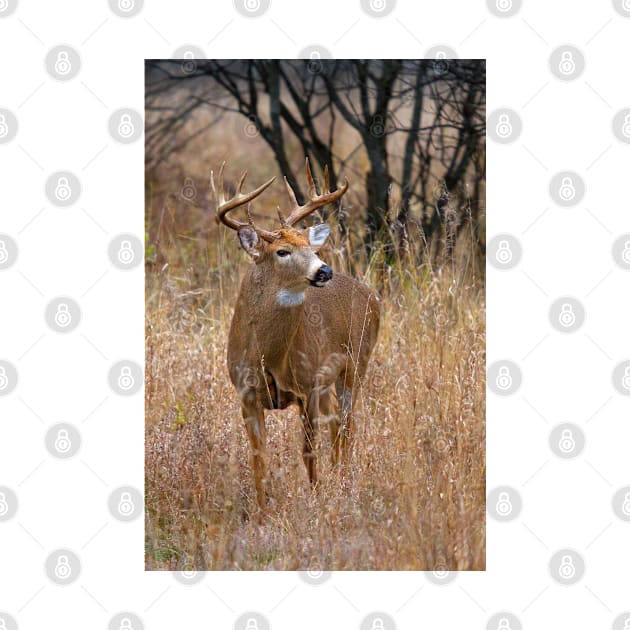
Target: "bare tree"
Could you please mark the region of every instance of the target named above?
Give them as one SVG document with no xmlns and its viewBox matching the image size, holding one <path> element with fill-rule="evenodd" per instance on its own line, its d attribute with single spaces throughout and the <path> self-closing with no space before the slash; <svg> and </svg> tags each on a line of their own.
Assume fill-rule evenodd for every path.
<svg viewBox="0 0 630 630">
<path fill-rule="evenodd" d="M 320 170 L 329 164 L 331 184 L 335 188 L 340 170 L 352 168 L 352 158 L 362 150 L 370 167 L 364 174 L 365 211 L 363 241 L 370 253 L 376 246 L 384 250 L 386 261 L 392 258 L 396 245 L 408 247 L 408 233 L 411 223 L 420 229 L 426 242 L 443 243 L 447 254 L 451 251 L 462 227 L 469 219 L 475 238 L 482 244 L 478 218 L 482 209 L 485 174 L 485 62 L 477 60 L 320 60 L 182 61 L 147 61 L 147 169 L 167 160 L 173 150 L 185 147 L 194 137 L 220 122 L 225 112 L 236 112 L 250 120 L 272 151 L 279 168 L 300 198 L 304 196 L 294 170 L 302 166 L 289 158 L 288 147 L 296 143 Z M 343 156 L 337 148 L 335 138 L 342 125 L 349 126 L 358 135 L 358 147 Z M 206 124 L 187 136 L 183 133 L 187 119 L 195 112 L 205 108 L 210 112 Z M 392 208 L 393 191 L 399 191 L 397 208 Z M 340 227 L 344 237 L 348 231 L 341 214 Z"/>
</svg>

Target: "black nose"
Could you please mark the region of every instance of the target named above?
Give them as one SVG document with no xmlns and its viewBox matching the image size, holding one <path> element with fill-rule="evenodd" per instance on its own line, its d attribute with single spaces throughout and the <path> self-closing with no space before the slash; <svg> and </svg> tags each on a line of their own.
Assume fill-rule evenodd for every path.
<svg viewBox="0 0 630 630">
<path fill-rule="evenodd" d="M 323 283 L 331 280 L 333 273 L 332 269 L 327 265 L 322 265 L 318 270 L 315 275 L 314 282 L 319 283 Z"/>
</svg>

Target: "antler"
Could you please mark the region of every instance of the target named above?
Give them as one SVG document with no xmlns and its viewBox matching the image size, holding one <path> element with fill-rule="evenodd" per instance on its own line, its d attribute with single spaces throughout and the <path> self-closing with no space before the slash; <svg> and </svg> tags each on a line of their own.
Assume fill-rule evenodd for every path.
<svg viewBox="0 0 630 630">
<path fill-rule="evenodd" d="M 228 227 L 237 231 L 244 227 L 251 226 L 264 239 L 268 241 L 272 241 L 278 238 L 278 234 L 254 226 L 249 207 L 247 211 L 248 217 L 248 223 L 241 222 L 227 215 L 228 212 L 238 207 L 249 203 L 258 196 L 274 182 L 276 178 L 275 176 L 251 192 L 246 194 L 241 191 L 247 175 L 247 171 L 244 171 L 238 183 L 236 192 L 234 196 L 228 199 L 225 198 L 223 182 L 223 174 L 225 163 L 224 161 L 220 168 L 218 176 L 218 192 L 215 186 L 213 170 L 211 172 L 210 181 L 212 190 L 214 194 L 216 202 L 216 219 Z"/>
<path fill-rule="evenodd" d="M 298 203 L 294 192 L 288 182 L 286 176 L 284 179 L 288 195 L 292 205 L 289 217 L 285 220 L 278 210 L 279 217 L 283 227 L 288 226 L 292 226 L 306 217 L 320 207 L 338 200 L 344 195 L 350 185 L 346 177 L 343 186 L 335 191 L 330 192 L 329 174 L 327 164 L 324 170 L 324 190 L 322 194 L 318 195 L 311 172 L 308 157 L 306 159 L 306 174 L 309 186 L 309 192 L 310 198 L 307 203 L 301 206 Z"/>
<path fill-rule="evenodd" d="M 216 219 L 228 227 L 237 231 L 244 227 L 252 227 L 265 241 L 272 242 L 281 236 L 278 231 L 270 232 L 254 225 L 249 205 L 251 201 L 259 195 L 275 181 L 275 176 L 251 192 L 246 194 L 241 191 L 248 171 L 244 171 L 238 183 L 235 195 L 229 199 L 225 198 L 223 182 L 223 173 L 226 162 L 222 162 L 218 176 L 218 191 L 215 185 L 213 171 L 211 171 L 210 181 L 216 202 Z M 308 157 L 306 157 L 306 174 L 309 186 L 309 193 L 310 197 L 306 204 L 299 206 L 295 194 L 285 176 L 284 181 L 291 204 L 290 215 L 285 220 L 278 207 L 277 212 L 282 229 L 291 227 L 308 216 L 317 209 L 325 205 L 336 201 L 342 197 L 348 189 L 349 185 L 347 178 L 341 188 L 331 192 L 330 187 L 328 167 L 324 168 L 324 192 L 318 195 L 310 168 Z M 228 212 L 244 204 L 248 204 L 247 212 L 248 222 L 242 222 L 228 216 Z"/>
</svg>

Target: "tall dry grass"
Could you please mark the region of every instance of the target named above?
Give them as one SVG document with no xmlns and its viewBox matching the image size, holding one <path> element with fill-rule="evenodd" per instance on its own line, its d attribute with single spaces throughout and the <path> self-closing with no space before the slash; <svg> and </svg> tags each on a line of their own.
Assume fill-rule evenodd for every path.
<svg viewBox="0 0 630 630">
<path fill-rule="evenodd" d="M 295 409 L 267 412 L 269 467 L 272 474 L 268 510 L 263 516 L 257 512 L 249 449 L 237 395 L 228 377 L 225 361 L 228 329 L 240 279 L 248 263 L 232 231 L 215 227 L 208 232 L 183 229 L 178 222 L 184 212 L 190 222 L 201 221 L 201 216 L 176 204 L 163 212 L 157 198 L 149 198 L 150 217 L 146 300 L 146 569 L 247 570 L 283 569 L 368 570 L 483 570 L 485 566 L 485 308 L 483 283 L 463 264 L 444 265 L 439 272 L 402 258 L 387 275 L 379 336 L 361 392 L 356 415 L 357 428 L 350 464 L 344 477 L 329 464 L 330 440 L 326 426 L 320 427 L 318 448 L 319 486 L 311 489 L 302 459 L 301 421 Z M 338 272 L 344 265 L 333 248 L 321 254 Z M 368 260 L 355 260 L 355 268 L 364 269 L 368 284 L 374 276 Z"/>
</svg>

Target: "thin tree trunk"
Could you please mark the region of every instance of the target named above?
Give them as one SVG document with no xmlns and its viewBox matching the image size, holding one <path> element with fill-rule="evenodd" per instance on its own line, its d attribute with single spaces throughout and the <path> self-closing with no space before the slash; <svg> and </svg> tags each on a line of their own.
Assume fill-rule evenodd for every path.
<svg viewBox="0 0 630 630">
<path fill-rule="evenodd" d="M 388 250 L 389 240 L 389 228 L 387 218 L 389 206 L 389 188 L 391 183 L 387 163 L 387 154 L 385 146 L 385 137 L 380 138 L 371 138 L 366 144 L 371 169 L 366 176 L 367 206 L 365 245 L 369 256 L 377 240 L 383 242 Z"/>
</svg>

